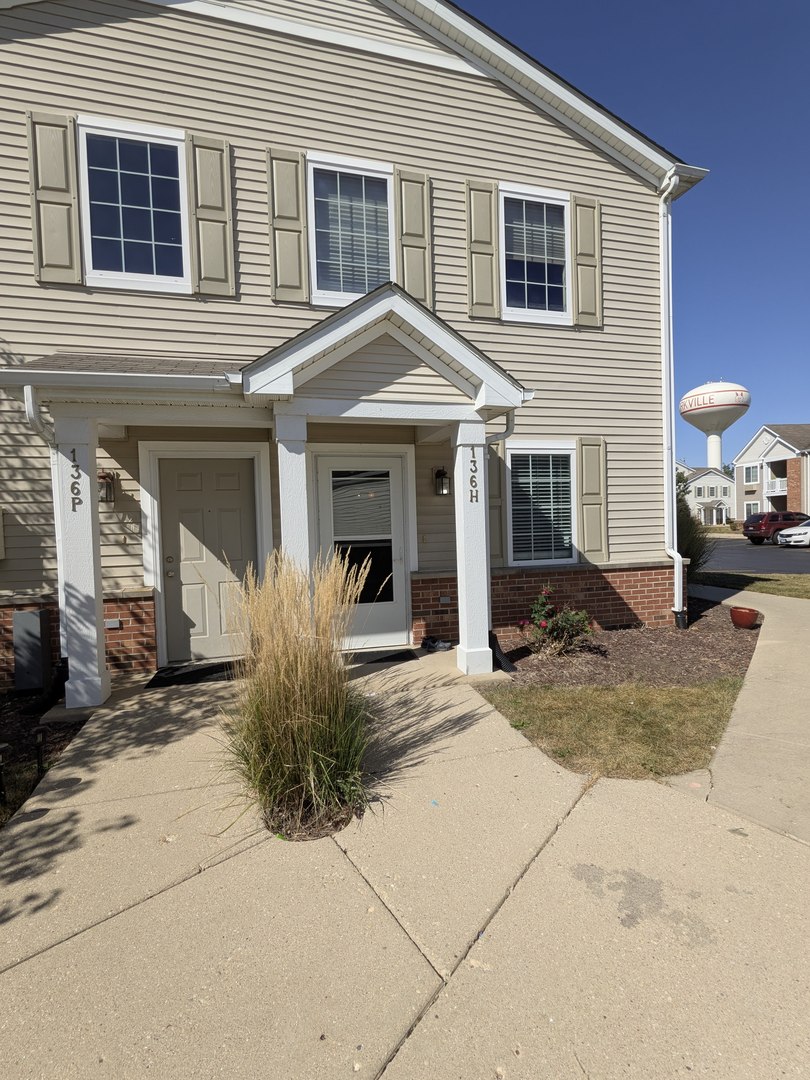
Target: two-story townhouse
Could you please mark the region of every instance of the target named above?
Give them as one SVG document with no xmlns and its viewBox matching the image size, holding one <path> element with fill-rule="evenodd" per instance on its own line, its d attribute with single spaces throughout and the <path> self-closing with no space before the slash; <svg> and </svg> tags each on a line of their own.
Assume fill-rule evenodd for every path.
<svg viewBox="0 0 810 1080">
<path fill-rule="evenodd" d="M 417 645 L 425 633 L 453 637 L 462 672 L 491 671 L 490 629 L 508 635 L 545 582 L 606 626 L 668 622 L 683 609 L 682 572 L 675 547 L 670 261 L 671 203 L 704 176 L 455 7 L 440 0 L 239 0 L 229 3 L 194 0 L 3 0 L 0 21 L 3 61 L 3 242 L 0 251 L 3 357 L 4 649 L 8 658 L 10 612 L 25 606 L 52 610 L 55 642 L 69 663 L 68 706 L 100 702 L 109 692 L 109 668 L 148 667 L 231 654 L 226 598 L 238 574 L 280 544 L 302 565 L 336 548 L 373 562 L 351 645 Z"/>
<path fill-rule="evenodd" d="M 810 514 L 810 424 L 769 424 L 761 427 L 734 459 L 736 495 L 743 518 L 755 513 L 775 511 L 790 511 Z"/>
<path fill-rule="evenodd" d="M 736 519 L 735 487 L 734 480 L 721 470 L 713 468 L 700 468 L 692 470 L 679 464 L 675 467 L 684 476 L 684 489 L 686 501 L 692 514 L 705 525 L 724 525 L 730 520 Z"/>
</svg>

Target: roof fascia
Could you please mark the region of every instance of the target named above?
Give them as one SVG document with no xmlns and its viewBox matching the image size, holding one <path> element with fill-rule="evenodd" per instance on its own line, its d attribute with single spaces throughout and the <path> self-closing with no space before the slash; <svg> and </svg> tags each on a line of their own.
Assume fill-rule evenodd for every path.
<svg viewBox="0 0 810 1080">
<path fill-rule="evenodd" d="M 672 169 L 681 178 L 680 195 L 706 175 L 709 170 L 687 164 L 627 126 L 617 118 L 509 43 L 453 5 L 436 0 L 377 0 L 385 7 L 479 65 L 494 79 L 509 86 L 514 92 L 553 116 L 562 124 L 657 187 Z M 646 160 L 648 166 L 628 154 L 628 150 Z M 625 147 L 612 145 L 614 139 Z M 604 133 L 598 135 L 594 126 Z"/>
<path fill-rule="evenodd" d="M 30 385 L 45 389 L 136 390 L 217 392 L 230 392 L 234 383 L 224 374 L 220 376 L 199 375 L 115 373 L 46 370 L 23 367 L 0 368 L 0 386 L 19 387 Z"/>
</svg>

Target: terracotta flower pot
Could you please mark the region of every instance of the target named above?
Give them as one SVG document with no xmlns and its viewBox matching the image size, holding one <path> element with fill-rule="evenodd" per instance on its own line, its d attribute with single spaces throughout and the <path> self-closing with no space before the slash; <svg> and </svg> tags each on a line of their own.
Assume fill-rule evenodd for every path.
<svg viewBox="0 0 810 1080">
<path fill-rule="evenodd" d="M 734 626 L 738 628 L 749 629 L 753 628 L 759 617 L 759 613 L 756 609 L 744 607 L 731 607 L 730 610 L 731 619 Z"/>
</svg>

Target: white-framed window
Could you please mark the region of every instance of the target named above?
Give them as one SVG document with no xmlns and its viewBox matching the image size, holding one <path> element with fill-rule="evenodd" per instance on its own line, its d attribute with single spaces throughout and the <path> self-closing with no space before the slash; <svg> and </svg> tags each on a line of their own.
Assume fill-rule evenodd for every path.
<svg viewBox="0 0 810 1080">
<path fill-rule="evenodd" d="M 717 486 L 708 486 L 708 498 L 717 498 Z"/>
<path fill-rule="evenodd" d="M 572 563 L 576 561 L 576 520 L 575 447 L 570 444 L 517 444 L 507 447 L 509 556 L 511 565 L 536 565 L 550 563 Z"/>
<path fill-rule="evenodd" d="M 185 147 L 185 132 L 90 116 L 79 116 L 77 122 L 79 145 L 79 178 L 85 281 L 87 285 L 149 291 L 191 293 L 191 277 Z"/>
<path fill-rule="evenodd" d="M 343 305 L 366 294 L 378 286 L 395 278 L 395 250 L 393 192 L 393 165 L 333 156 L 326 157 L 311 153 L 307 157 L 307 179 L 311 292 L 313 301 L 331 305 Z"/>
<path fill-rule="evenodd" d="M 502 315 L 506 319 L 544 323 L 572 324 L 570 236 L 570 196 L 565 192 L 502 183 L 499 188 L 500 278 L 502 301 Z"/>
<path fill-rule="evenodd" d="M 695 494 L 697 498 L 704 498 L 704 490 L 705 490 L 703 486 L 698 486 L 695 490 Z"/>
<path fill-rule="evenodd" d="M 730 491 L 729 486 L 724 485 L 722 488 L 722 497 L 724 498 L 728 498 L 730 493 Z"/>
<path fill-rule="evenodd" d="M 755 484 L 759 482 L 759 465 L 748 465 L 744 467 L 744 484 Z M 759 512 L 758 511 L 751 511 L 753 512 Z"/>
<path fill-rule="evenodd" d="M 744 504 L 745 508 L 745 517 L 755 514 L 760 512 L 760 504 L 757 500 L 752 502 L 747 502 Z"/>
</svg>

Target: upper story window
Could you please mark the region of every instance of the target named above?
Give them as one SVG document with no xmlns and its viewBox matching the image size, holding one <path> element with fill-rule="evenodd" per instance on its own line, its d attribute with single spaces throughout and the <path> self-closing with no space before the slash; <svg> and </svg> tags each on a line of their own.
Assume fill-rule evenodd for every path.
<svg viewBox="0 0 810 1080">
<path fill-rule="evenodd" d="M 722 497 L 727 498 L 729 497 L 729 487 L 725 485 L 722 488 Z"/>
<path fill-rule="evenodd" d="M 566 448 L 545 449 L 538 447 L 516 447 L 508 450 L 507 459 L 509 474 L 509 523 L 510 561 L 514 564 L 575 561 L 574 512 L 574 450 Z"/>
<path fill-rule="evenodd" d="M 709 498 L 715 498 L 717 495 L 717 486 L 709 486 L 708 490 L 708 494 Z"/>
<path fill-rule="evenodd" d="M 759 465 L 750 465 L 744 467 L 744 484 L 756 484 L 759 480 Z"/>
<path fill-rule="evenodd" d="M 571 290 L 569 196 L 563 193 L 538 189 L 500 185 L 500 224 L 502 313 L 505 318 L 518 318 L 523 321 L 571 324 Z"/>
<path fill-rule="evenodd" d="M 695 490 L 695 494 L 697 498 L 702 498 L 704 495 L 704 487 L 698 486 Z"/>
<path fill-rule="evenodd" d="M 393 168 L 382 164 L 339 158 L 322 158 L 310 155 L 308 159 L 309 179 L 310 260 L 313 300 L 328 303 L 343 303 L 364 295 L 385 282 L 395 280 L 392 192 Z"/>
<path fill-rule="evenodd" d="M 82 230 L 85 264 L 85 280 L 88 285 L 169 292 L 191 292 L 191 280 L 188 241 L 188 216 L 184 133 L 81 116 L 78 122 Z"/>
</svg>

